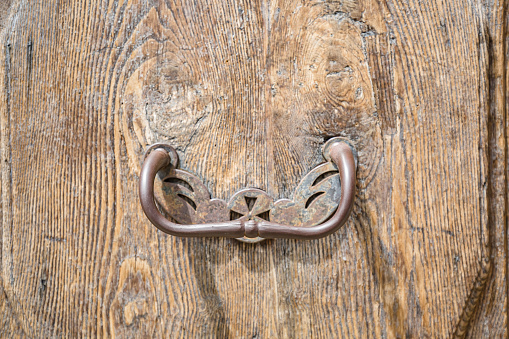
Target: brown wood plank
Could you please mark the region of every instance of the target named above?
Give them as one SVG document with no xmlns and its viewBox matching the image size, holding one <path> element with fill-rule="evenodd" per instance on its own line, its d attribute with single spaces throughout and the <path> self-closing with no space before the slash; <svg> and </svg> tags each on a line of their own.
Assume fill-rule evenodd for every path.
<svg viewBox="0 0 509 339">
<path fill-rule="evenodd" d="M 506 69 L 507 65 L 506 52 L 507 24 L 507 1 L 490 1 L 483 4 L 486 16 L 482 23 L 481 29 L 488 46 L 488 97 L 487 101 L 488 121 L 488 163 L 489 176 L 487 184 L 488 190 L 488 207 L 489 239 L 487 255 L 484 259 L 483 268 L 477 278 L 476 285 L 472 291 L 470 300 L 464 312 L 465 316 L 463 327 L 470 338 L 504 338 L 508 337 L 507 310 L 508 303 L 507 258 L 507 165 L 506 102 Z M 456 333 L 462 335 L 461 330 Z"/>
<path fill-rule="evenodd" d="M 489 22 L 482 7 L 462 1 L 214 1 L 82 1 L 69 2 L 20 2 L 2 33 L 0 92 L 2 170 L 2 280 L 4 293 L 0 302 L 9 315 L 3 328 L 22 330 L 28 336 L 202 337 L 209 333 L 216 337 L 444 337 L 470 330 L 471 336 L 506 335 L 506 287 L 502 235 L 506 213 L 505 173 L 506 147 L 504 93 L 494 79 L 504 78 L 503 35 L 496 30 L 505 14 L 496 13 Z M 156 140 L 173 142 L 181 158 L 181 167 L 199 175 L 215 197 L 227 198 L 240 188 L 256 185 L 276 197 L 289 197 L 302 176 L 321 161 L 319 149 L 325 139 L 338 135 L 350 138 L 359 152 L 358 195 L 351 221 L 335 234 L 317 241 L 276 240 L 252 246 L 225 239 L 180 239 L 159 233 L 144 217 L 137 198 L 138 176 L 144 148 Z"/>
</svg>

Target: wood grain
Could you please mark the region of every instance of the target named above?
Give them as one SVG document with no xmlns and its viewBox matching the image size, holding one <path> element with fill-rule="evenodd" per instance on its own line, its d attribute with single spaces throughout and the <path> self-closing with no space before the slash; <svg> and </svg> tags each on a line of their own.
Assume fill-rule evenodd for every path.
<svg viewBox="0 0 509 339">
<path fill-rule="evenodd" d="M 12 6 L 12 0 L 2 0 L 4 1 L 0 2 L 0 30 L 1 30 L 5 27 L 5 23 L 7 22 Z"/>
<path fill-rule="evenodd" d="M 506 69 L 508 65 L 506 55 L 507 17 L 507 2 L 492 1 L 483 4 L 486 17 L 482 27 L 488 46 L 489 52 L 488 79 L 489 95 L 488 99 L 489 167 L 490 174 L 488 184 L 489 208 L 488 212 L 489 224 L 489 247 L 478 279 L 486 279 L 483 289 L 477 301 L 477 309 L 473 309 L 470 318 L 468 336 L 473 338 L 482 337 L 507 337 L 507 308 L 508 304 L 507 255 L 507 161 L 506 106 Z M 476 288 L 472 291 L 473 295 L 480 292 L 477 281 Z"/>
<path fill-rule="evenodd" d="M 0 85 L 2 225 L 0 309 L 5 315 L 0 323 L 0 336 L 57 337 L 346 337 L 507 337 L 507 194 L 506 45 L 507 5 L 501 2 L 387 0 L 307 1 L 288 0 L 168 1 L 77 1 L 67 3 L 18 1 L 2 31 Z M 173 143 L 179 152 L 181 167 L 199 176 L 216 198 L 228 199 L 238 188 L 257 186 L 276 198 L 289 197 L 302 177 L 321 161 L 320 146 L 331 136 L 349 137 L 359 153 L 358 192 L 351 220 L 338 233 L 317 241 L 276 240 L 252 246 L 225 239 L 181 239 L 159 233 L 143 215 L 137 197 L 138 174 L 145 146 L 158 140 Z"/>
</svg>

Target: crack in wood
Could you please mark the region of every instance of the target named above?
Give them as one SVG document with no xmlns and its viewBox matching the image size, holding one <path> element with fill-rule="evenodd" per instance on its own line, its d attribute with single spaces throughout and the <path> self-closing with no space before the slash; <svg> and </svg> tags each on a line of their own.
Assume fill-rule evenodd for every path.
<svg viewBox="0 0 509 339">
<path fill-rule="evenodd" d="M 486 243 L 481 256 L 480 267 L 473 285 L 471 289 L 457 325 L 453 334 L 453 338 L 465 338 L 472 327 L 489 286 L 495 279 L 493 272 L 495 267 L 493 248 L 496 244 L 496 223 L 502 221 L 507 229 L 507 222 L 506 218 L 508 202 L 507 191 L 507 185 L 503 185 L 504 189 L 503 196 L 503 216 L 498 215 L 497 204 L 497 179 L 501 174 L 504 182 L 506 182 L 507 164 L 507 140 L 505 127 L 506 123 L 506 105 L 502 106 L 502 111 L 497 105 L 497 96 L 502 95 L 505 103 L 505 76 L 503 85 L 504 89 L 501 94 L 496 91 L 497 85 L 497 72 L 495 64 L 497 57 L 492 35 L 487 24 L 484 24 L 482 17 L 478 44 L 479 62 L 483 64 L 482 57 L 487 57 L 484 77 L 480 68 L 480 79 L 485 79 L 487 85 L 486 94 L 487 98 L 486 103 L 487 120 L 486 127 L 487 140 L 480 140 L 479 150 L 481 154 L 485 149 L 486 157 L 480 156 L 480 163 L 487 158 L 487 177 L 479 189 L 486 189 L 487 228 Z M 497 160 L 499 149 L 497 142 L 497 121 L 501 119 L 504 139 L 503 160 L 499 166 Z M 479 119 L 479 127 L 483 126 L 481 120 L 484 116 L 480 106 Z M 479 96 L 483 95 L 481 84 L 479 90 Z M 503 62 L 505 66 L 505 55 L 502 53 Z M 507 247 L 507 232 L 504 236 Z M 502 36 L 504 36 L 505 25 L 502 29 Z M 481 231 L 481 242 L 483 242 Z M 505 13 L 501 16 L 505 18 Z"/>
<path fill-rule="evenodd" d="M 487 286 L 488 281 L 492 271 L 492 261 L 487 257 L 481 261 L 481 266 L 473 286 L 469 294 L 467 301 L 453 335 L 454 338 L 465 338 L 468 332 L 477 309 Z"/>
</svg>

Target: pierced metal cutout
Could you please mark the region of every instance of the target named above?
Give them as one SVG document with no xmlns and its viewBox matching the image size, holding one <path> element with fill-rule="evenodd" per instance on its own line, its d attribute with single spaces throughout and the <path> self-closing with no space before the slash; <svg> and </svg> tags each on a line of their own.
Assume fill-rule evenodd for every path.
<svg viewBox="0 0 509 339">
<path fill-rule="evenodd" d="M 303 178 L 295 191 L 292 199 L 282 199 L 275 201 L 264 191 L 254 188 L 243 189 L 234 194 L 228 202 L 218 199 L 211 199 L 207 188 L 197 177 L 185 171 L 175 168 L 178 163 L 177 153 L 171 146 L 164 144 L 153 145 L 147 151 L 140 178 L 140 199 L 145 213 L 155 226 L 161 230 L 172 235 L 206 237 L 211 236 L 232 237 L 245 242 L 258 242 L 268 238 L 286 238 L 311 239 L 323 237 L 335 231 L 346 222 L 352 206 L 355 193 L 355 174 L 356 164 L 351 146 L 343 139 L 333 138 L 324 145 L 323 154 L 327 162 L 316 167 Z M 161 208 L 178 223 L 173 223 L 163 217 L 155 205 L 154 197 Z"/>
</svg>

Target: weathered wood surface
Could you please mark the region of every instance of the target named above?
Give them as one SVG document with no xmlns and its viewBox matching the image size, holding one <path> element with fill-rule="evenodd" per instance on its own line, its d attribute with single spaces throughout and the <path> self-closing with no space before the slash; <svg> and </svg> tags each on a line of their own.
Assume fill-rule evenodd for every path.
<svg viewBox="0 0 509 339">
<path fill-rule="evenodd" d="M 0 84 L 2 205 L 0 299 L 0 335 L 50 336 L 189 337 L 370 337 L 507 337 L 507 180 L 506 59 L 507 5 L 502 2 L 433 1 L 247 1 L 103 1 L 12 1 L 1 20 Z M 159 233 L 145 218 L 137 200 L 137 182 L 144 147 L 155 141 L 169 141 L 177 147 L 184 168 L 200 176 L 215 197 L 227 198 L 240 188 L 256 185 L 276 197 L 289 197 L 302 176 L 321 161 L 319 147 L 329 137 L 339 135 L 350 138 L 359 154 L 358 193 L 354 212 L 348 224 L 335 234 L 318 241 L 270 241 L 254 246 L 223 239 L 179 239 Z"/>
<path fill-rule="evenodd" d="M 479 284 L 471 293 L 478 294 L 477 309 L 472 308 L 468 318 L 471 326 L 466 328 L 470 337 L 474 338 L 489 337 L 507 337 L 508 278 L 507 274 L 508 265 L 507 230 L 507 184 L 508 157 L 507 152 L 507 122 L 506 115 L 508 102 L 507 97 L 507 46 L 508 18 L 507 13 L 509 2 L 499 0 L 482 2 L 482 9 L 486 16 L 482 28 L 487 38 L 488 58 L 488 138 L 489 178 L 487 183 L 488 187 L 488 217 L 489 231 L 488 256 L 485 260 L 482 272 L 477 281 L 486 280 L 484 284 Z M 470 312 L 464 312 L 465 316 Z"/>
</svg>

